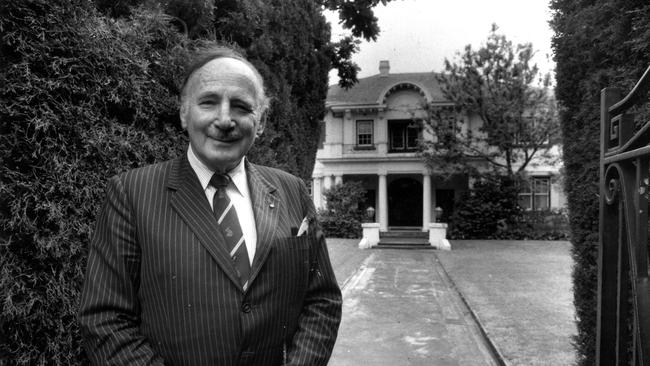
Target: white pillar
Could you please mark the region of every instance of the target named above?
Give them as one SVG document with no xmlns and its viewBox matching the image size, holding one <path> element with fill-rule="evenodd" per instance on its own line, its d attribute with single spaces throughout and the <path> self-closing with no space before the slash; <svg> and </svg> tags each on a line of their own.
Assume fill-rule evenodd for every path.
<svg viewBox="0 0 650 366">
<path fill-rule="evenodd" d="M 328 175 L 325 175 L 323 178 L 323 189 L 325 190 L 329 190 L 332 186 L 332 177 Z"/>
<path fill-rule="evenodd" d="M 321 177 L 314 177 L 312 183 L 312 190 L 314 206 L 318 209 L 321 208 L 325 208 L 323 207 L 322 192 L 322 187 L 321 183 L 322 181 Z"/>
<path fill-rule="evenodd" d="M 362 239 L 357 246 L 361 249 L 371 248 L 375 246 L 379 243 L 380 239 L 380 231 L 379 229 L 380 225 L 376 223 L 362 223 L 362 228 L 363 234 Z"/>
<path fill-rule="evenodd" d="M 332 181 L 331 176 L 327 175 L 326 175 L 321 179 L 323 179 L 322 184 L 322 189 L 321 191 L 323 192 L 330 189 L 332 186 Z M 321 204 L 323 208 L 327 208 L 327 200 L 325 196 L 321 194 Z"/>
<path fill-rule="evenodd" d="M 386 173 L 379 173 L 379 188 L 378 186 L 379 194 L 379 206 L 377 211 L 379 216 L 380 231 L 384 232 L 388 230 L 388 209 L 387 186 Z"/>
<path fill-rule="evenodd" d="M 423 175 L 423 196 L 422 219 L 423 217 L 422 231 L 429 231 L 429 224 L 431 221 L 431 176 L 425 172 Z"/>
<path fill-rule="evenodd" d="M 446 238 L 447 223 L 431 223 L 428 225 L 429 229 L 429 241 L 430 245 L 437 249 L 446 250 L 451 250 L 450 242 Z"/>
<path fill-rule="evenodd" d="M 336 175 L 334 180 L 334 184 L 337 185 L 339 185 L 343 183 L 343 180 L 342 175 Z"/>
</svg>

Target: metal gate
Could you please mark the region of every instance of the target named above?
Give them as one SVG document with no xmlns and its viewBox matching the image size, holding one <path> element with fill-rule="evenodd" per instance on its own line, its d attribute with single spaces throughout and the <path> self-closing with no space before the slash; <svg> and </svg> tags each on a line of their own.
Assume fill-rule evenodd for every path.
<svg viewBox="0 0 650 366">
<path fill-rule="evenodd" d="M 650 67 L 631 91 L 624 99 L 620 90 L 606 87 L 601 93 L 600 196 L 600 235 L 598 269 L 597 365 L 650 365 L 650 285 L 648 275 L 648 205 L 650 194 L 650 121 L 636 122 L 635 113 L 650 102 L 646 96 L 650 83 Z"/>
</svg>

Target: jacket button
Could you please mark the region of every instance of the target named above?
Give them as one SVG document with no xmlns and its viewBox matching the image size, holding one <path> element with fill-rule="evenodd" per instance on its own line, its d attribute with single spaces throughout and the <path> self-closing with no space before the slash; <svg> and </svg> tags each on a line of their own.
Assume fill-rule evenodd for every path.
<svg viewBox="0 0 650 366">
<path fill-rule="evenodd" d="M 242 306 L 242 311 L 245 313 L 249 313 L 251 310 L 251 305 L 248 303 L 244 303 Z"/>
</svg>

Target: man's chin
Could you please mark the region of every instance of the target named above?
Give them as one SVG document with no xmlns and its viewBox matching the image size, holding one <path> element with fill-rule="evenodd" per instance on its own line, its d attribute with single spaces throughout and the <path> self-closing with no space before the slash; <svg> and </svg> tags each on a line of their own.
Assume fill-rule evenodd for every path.
<svg viewBox="0 0 650 366">
<path fill-rule="evenodd" d="M 221 172 L 226 172 L 232 169 L 240 163 L 242 157 L 237 154 L 232 153 L 224 153 L 222 152 L 210 157 L 209 167 L 216 171 Z"/>
</svg>

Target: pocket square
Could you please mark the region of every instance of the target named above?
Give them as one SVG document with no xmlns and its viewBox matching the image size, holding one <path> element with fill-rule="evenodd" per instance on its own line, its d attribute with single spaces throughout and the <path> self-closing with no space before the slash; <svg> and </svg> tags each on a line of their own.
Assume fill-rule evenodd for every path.
<svg viewBox="0 0 650 366">
<path fill-rule="evenodd" d="M 300 226 L 297 232 L 296 236 L 301 236 L 307 232 L 309 227 L 309 221 L 308 217 L 305 217 L 302 221 Z"/>
</svg>

